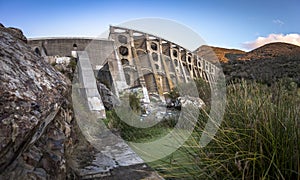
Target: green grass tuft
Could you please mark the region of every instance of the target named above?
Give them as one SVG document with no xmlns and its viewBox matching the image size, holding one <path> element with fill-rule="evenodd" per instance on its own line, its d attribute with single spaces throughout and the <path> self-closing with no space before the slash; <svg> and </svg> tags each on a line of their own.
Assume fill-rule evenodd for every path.
<svg viewBox="0 0 300 180">
<path fill-rule="evenodd" d="M 204 148 L 199 147 L 199 140 L 207 119 L 207 114 L 202 110 L 197 127 L 190 138 L 185 145 L 168 157 L 158 161 L 149 164 L 161 173 L 161 175 L 167 179 L 300 179 L 299 161 L 300 147 L 299 135 L 300 129 L 300 91 L 294 83 L 283 80 L 269 87 L 258 83 L 250 83 L 243 81 L 239 84 L 232 84 L 227 87 L 227 102 L 225 115 L 221 126 L 218 132 L 212 141 Z"/>
</svg>

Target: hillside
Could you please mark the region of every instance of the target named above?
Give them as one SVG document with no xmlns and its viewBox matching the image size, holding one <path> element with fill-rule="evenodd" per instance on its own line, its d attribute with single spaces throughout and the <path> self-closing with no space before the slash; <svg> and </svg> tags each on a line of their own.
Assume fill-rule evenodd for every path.
<svg viewBox="0 0 300 180">
<path fill-rule="evenodd" d="M 295 45 L 290 44 L 286 43 L 278 42 L 276 43 L 270 43 L 262 46 L 249 52 L 238 58 L 236 59 L 239 60 L 256 60 L 275 59 L 281 58 L 290 59 L 299 58 L 300 56 L 300 47 Z"/>
<path fill-rule="evenodd" d="M 246 52 L 236 49 L 229 49 L 218 47 L 216 47 L 204 45 L 202 46 L 201 46 L 195 51 L 198 55 L 203 57 L 206 59 L 213 59 L 212 63 L 213 62 L 217 62 L 218 60 L 223 63 L 227 63 L 231 58 L 241 57 L 240 56 L 245 54 Z"/>
<path fill-rule="evenodd" d="M 300 47 L 295 45 L 284 43 L 279 42 L 277 43 L 273 43 L 267 44 L 244 54 L 244 55 L 229 60 L 228 63 L 222 63 L 223 70 L 227 80 L 233 80 L 242 78 L 258 80 L 258 81 L 269 84 L 277 80 L 285 77 L 297 82 L 300 86 Z"/>
</svg>

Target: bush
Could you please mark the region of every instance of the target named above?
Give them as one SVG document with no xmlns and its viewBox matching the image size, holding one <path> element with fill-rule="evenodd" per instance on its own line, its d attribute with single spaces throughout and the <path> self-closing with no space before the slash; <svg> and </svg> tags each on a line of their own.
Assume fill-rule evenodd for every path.
<svg viewBox="0 0 300 180">
<path fill-rule="evenodd" d="M 72 72 L 74 72 L 76 68 L 77 64 L 77 59 L 73 57 L 71 57 L 70 61 L 67 67 L 72 69 Z"/>
</svg>

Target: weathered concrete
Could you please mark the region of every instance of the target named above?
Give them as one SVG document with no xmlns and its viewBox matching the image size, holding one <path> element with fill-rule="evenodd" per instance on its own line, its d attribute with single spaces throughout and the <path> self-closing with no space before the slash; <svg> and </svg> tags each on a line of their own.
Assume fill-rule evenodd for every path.
<svg viewBox="0 0 300 180">
<path fill-rule="evenodd" d="M 90 110 L 98 112 L 100 118 L 104 118 L 106 117 L 105 113 L 105 109 L 98 91 L 95 76 L 88 56 L 87 52 L 83 51 L 78 51 L 78 61 L 79 81 L 81 93 L 86 97 L 86 100 Z"/>
<path fill-rule="evenodd" d="M 32 38 L 28 39 L 28 45 L 30 45 L 34 51 L 37 51 L 37 48 L 40 52 L 44 51 L 47 56 L 57 56 L 55 55 L 62 56 L 71 56 L 71 51 L 75 50 L 80 51 L 84 51 L 88 44 L 92 41 L 102 41 L 102 39 L 87 38 L 79 37 L 80 38 L 74 37 L 56 37 L 50 38 L 46 37 L 48 38 Z"/>
<path fill-rule="evenodd" d="M 112 77 L 112 89 L 117 96 L 119 92 L 128 87 L 125 80 L 125 76 L 123 72 L 123 68 L 114 44 L 114 41 L 106 39 L 88 38 L 66 37 L 55 37 L 51 38 L 47 37 L 48 38 L 32 38 L 28 40 L 28 43 L 34 51 L 38 54 L 42 56 L 60 56 L 62 57 L 67 56 L 71 56 L 77 58 L 76 51 L 86 51 L 89 57 L 90 62 L 93 70 L 100 70 L 106 63 L 109 65 L 110 73 Z"/>
<path fill-rule="evenodd" d="M 109 70 L 109 72 L 112 78 L 112 89 L 114 93 L 115 93 L 117 97 L 120 90 L 121 91 L 126 88 L 128 87 L 126 83 L 124 74 L 123 69 L 121 65 L 121 63 L 115 48 L 114 41 L 108 40 L 104 40 L 100 41 L 96 40 L 92 40 L 85 49 L 89 56 L 92 67 L 95 70 L 99 70 L 106 64 L 108 64 Z"/>
<path fill-rule="evenodd" d="M 78 159 L 73 164 L 73 168 L 78 169 L 77 172 L 78 176 L 82 179 L 92 179 L 96 178 L 113 179 L 163 179 L 157 173 L 147 166 L 144 162 L 128 145 L 121 137 L 115 134 L 109 129 L 106 126 L 103 121 L 99 120 L 94 113 L 87 109 L 83 110 L 80 106 L 82 96 L 75 95 L 72 97 L 73 101 L 74 111 L 77 124 L 85 138 L 95 149 L 92 155 L 84 151 L 85 148 L 83 144 L 75 155 L 74 159 Z M 73 88 L 73 92 L 78 92 L 74 86 Z"/>
<path fill-rule="evenodd" d="M 110 32 L 109 39 L 77 38 L 47 38 L 29 39 L 28 44 L 38 53 L 42 55 L 51 56 L 59 55 L 60 56 L 71 56 L 71 51 L 87 51 L 93 71 L 98 70 L 108 63 L 110 74 L 112 78 L 112 91 L 118 96 L 119 92 L 127 88 L 139 86 L 146 88 L 146 93 L 156 93 L 163 99 L 164 94 L 170 91 L 176 84 L 188 82 L 195 78 L 202 78 L 207 81 L 211 82 L 215 81 L 215 75 L 218 74 L 219 68 L 214 65 L 210 62 L 195 54 L 189 50 L 177 44 L 156 36 L 139 31 L 120 27 L 110 26 Z"/>
<path fill-rule="evenodd" d="M 110 26 L 110 34 L 109 38 L 115 41 L 115 44 L 117 48 L 117 52 L 121 60 L 125 75 L 126 82 L 129 87 L 141 86 L 146 87 L 149 92 L 158 94 L 161 96 L 169 91 L 177 84 L 181 82 L 188 82 L 195 78 L 202 78 L 210 82 L 215 81 L 214 76 L 218 70 L 216 66 L 193 53 L 189 50 L 179 45 L 159 37 L 135 30 L 120 27 Z"/>
</svg>

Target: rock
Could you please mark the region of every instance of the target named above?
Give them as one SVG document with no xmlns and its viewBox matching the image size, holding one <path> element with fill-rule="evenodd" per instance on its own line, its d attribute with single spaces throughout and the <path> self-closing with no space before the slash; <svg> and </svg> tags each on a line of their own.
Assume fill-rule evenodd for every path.
<svg viewBox="0 0 300 180">
<path fill-rule="evenodd" d="M 184 107 L 189 106 L 187 105 L 191 105 L 197 108 L 200 108 L 206 104 L 203 101 L 203 100 L 198 97 L 184 96 L 185 97 L 180 97 L 181 106 Z"/>
<path fill-rule="evenodd" d="M 9 27 L 8 29 L 10 34 L 26 43 L 27 43 L 27 39 L 23 34 L 23 33 L 20 29 L 16 28 Z"/>
<path fill-rule="evenodd" d="M 118 98 L 103 84 L 98 82 L 97 85 L 98 90 L 101 96 L 102 101 L 104 105 L 107 110 L 112 110 L 115 106 L 119 104 L 120 102 Z"/>
<path fill-rule="evenodd" d="M 68 106 L 64 106 L 69 99 L 65 98 L 69 95 L 70 87 L 70 81 L 44 61 L 42 57 L 36 55 L 26 43 L 26 39 L 21 30 L 14 28 L 6 28 L 0 24 L 0 158 L 0 179 L 65 179 L 66 175 L 66 158 L 64 152 L 66 138 L 72 130 L 64 130 L 70 128 L 63 126 L 69 122 L 70 117 L 64 117 L 64 113 L 59 113 L 62 111 L 71 114 Z"/>
<path fill-rule="evenodd" d="M 3 24 L 0 23 L 0 31 L 9 33 L 9 34 L 18 39 L 26 43 L 27 43 L 27 39 L 24 35 L 23 33 L 20 29 L 11 27 L 6 28 Z"/>
</svg>

